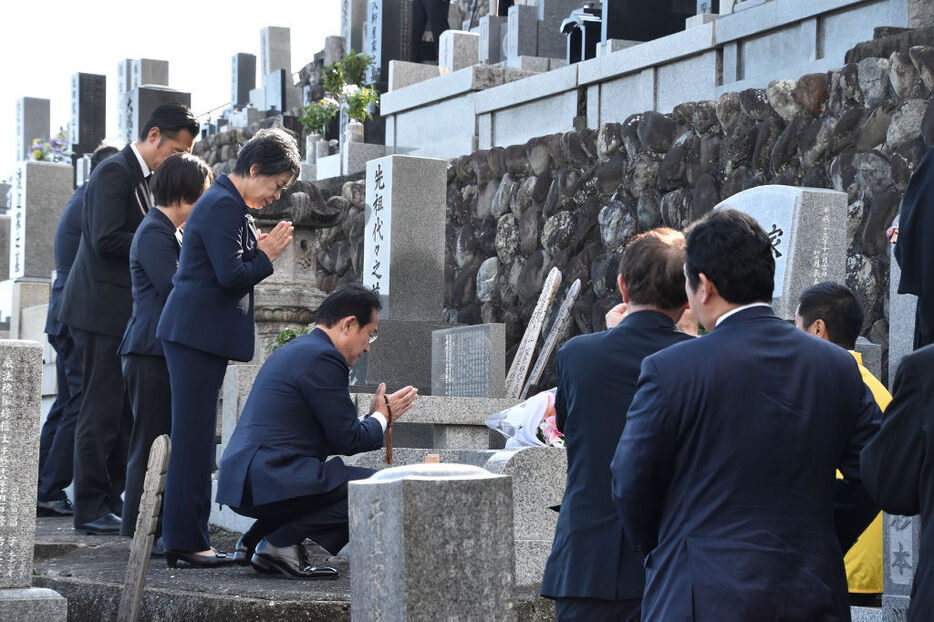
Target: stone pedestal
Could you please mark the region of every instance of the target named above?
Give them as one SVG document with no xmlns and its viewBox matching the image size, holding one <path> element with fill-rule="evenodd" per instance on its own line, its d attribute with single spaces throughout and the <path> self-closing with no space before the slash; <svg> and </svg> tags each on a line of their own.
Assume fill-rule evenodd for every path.
<svg viewBox="0 0 934 622">
<path fill-rule="evenodd" d="M 474 466 L 451 464 L 423 464 L 383 470 L 370 478 L 349 483 L 349 494 L 352 619 L 356 622 L 370 621 L 401 622 L 457 620 L 515 621 L 512 491 L 511 481 Z"/>
<path fill-rule="evenodd" d="M 432 333 L 432 366 L 431 389 L 433 395 L 472 397 L 502 397 L 505 393 L 505 324 L 483 324 L 481 325 L 446 329 Z"/>
<path fill-rule="evenodd" d="M 341 159 L 341 174 L 345 176 L 354 175 L 365 171 L 367 163 L 371 160 L 386 156 L 387 149 L 385 145 L 373 144 L 361 142 L 351 142 L 345 141 L 340 155 Z"/>
<path fill-rule="evenodd" d="M 35 528 L 35 505 L 38 471 L 39 424 L 41 416 L 41 386 L 42 348 L 33 342 L 2 340 L 0 344 L 0 494 L 3 498 L 0 508 L 0 620 L 65 620 L 67 604 L 64 598 L 50 590 L 31 589 L 31 582 Z"/>
<path fill-rule="evenodd" d="M 441 34 L 439 45 L 439 67 L 445 67 L 451 72 L 475 65 L 479 62 L 480 42 L 480 35 L 476 33 L 454 30 L 447 30 Z"/>
<path fill-rule="evenodd" d="M 48 280 L 42 281 L 27 281 L 13 281 L 12 286 L 12 299 L 10 321 L 10 336 L 15 339 L 22 339 L 22 311 L 31 307 L 49 304 L 51 284 Z"/>
</svg>

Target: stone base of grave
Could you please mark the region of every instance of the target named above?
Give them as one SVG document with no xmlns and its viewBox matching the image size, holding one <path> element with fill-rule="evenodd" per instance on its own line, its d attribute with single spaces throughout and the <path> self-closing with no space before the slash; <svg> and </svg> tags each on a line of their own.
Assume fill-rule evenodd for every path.
<svg viewBox="0 0 934 622">
<path fill-rule="evenodd" d="M 0 590 L 0 620 L 41 620 L 45 622 L 64 622 L 67 618 L 67 601 L 58 593 L 48 588 L 25 588 L 23 589 L 6 589 Z"/>
<path fill-rule="evenodd" d="M 451 328 L 455 325 L 440 321 L 413 321 L 381 319 L 379 323 L 379 338 L 371 345 L 368 353 L 363 355 L 350 372 L 353 384 L 371 385 L 385 382 L 389 388 L 411 385 L 417 388 L 422 395 L 430 395 L 431 383 L 431 335 L 434 330 Z M 351 385 L 351 391 L 356 391 L 355 387 Z"/>
<path fill-rule="evenodd" d="M 851 607 L 851 622 L 884 622 L 883 610 L 879 608 L 867 607 Z"/>
</svg>

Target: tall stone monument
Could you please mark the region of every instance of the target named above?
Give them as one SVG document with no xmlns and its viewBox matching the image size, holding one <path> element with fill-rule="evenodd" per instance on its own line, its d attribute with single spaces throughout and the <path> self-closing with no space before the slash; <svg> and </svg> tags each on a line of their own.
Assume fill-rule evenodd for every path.
<svg viewBox="0 0 934 622">
<path fill-rule="evenodd" d="M 374 65 L 367 73 L 367 82 L 376 83 L 381 92 L 385 92 L 389 74 L 389 61 L 394 60 L 411 61 L 411 20 L 412 4 L 411 0 L 366 0 L 366 18 L 363 37 L 363 51 L 374 59 Z"/>
<path fill-rule="evenodd" d="M 344 43 L 344 52 L 348 54 L 351 50 L 359 52 L 363 50 L 364 25 L 366 17 L 366 0 L 341 0 L 341 33 Z"/>
<path fill-rule="evenodd" d="M 73 168 L 70 164 L 30 161 L 19 162 L 14 173 L 10 215 L 11 223 L 9 253 L 9 279 L 39 279 L 48 282 L 55 267 L 53 250 L 55 229 L 67 203 L 73 192 Z"/>
<path fill-rule="evenodd" d="M 260 35 L 260 74 L 262 78 L 262 85 L 265 86 L 270 73 L 283 68 L 291 76 L 291 58 L 290 29 L 286 27 L 269 26 L 262 29 Z"/>
<path fill-rule="evenodd" d="M 775 278 L 772 307 L 781 318 L 794 320 L 799 295 L 808 287 L 819 282 L 832 280 L 843 283 L 845 276 L 846 241 L 847 194 L 830 190 L 773 185 L 767 185 L 750 189 L 732 196 L 717 205 L 715 209 L 734 208 L 753 216 L 768 234 L 772 244 L 775 261 Z"/>
<path fill-rule="evenodd" d="M 79 156 L 86 153 L 91 153 L 106 136 L 106 75 L 75 73 L 71 79 L 71 107 L 70 140 L 74 153 Z"/>
<path fill-rule="evenodd" d="M 171 103 L 178 103 L 191 107 L 191 94 L 162 86 L 138 86 L 123 95 L 123 104 L 121 108 L 121 131 L 120 138 L 126 142 L 138 140 L 140 131 L 145 125 L 153 111 L 160 106 Z"/>
<path fill-rule="evenodd" d="M 168 92 L 169 70 L 169 61 L 149 59 L 123 59 L 118 65 L 118 77 L 117 94 L 118 100 L 117 113 L 118 137 L 125 142 L 138 139 L 138 128 L 131 127 L 137 114 L 138 105 L 134 100 L 133 90 L 143 86 L 156 87 L 164 87 Z M 147 121 L 151 108 L 146 114 L 143 124 Z M 145 95 L 142 100 L 146 101 L 149 97 Z"/>
<path fill-rule="evenodd" d="M 386 469 L 365 480 L 349 483 L 349 508 L 351 559 L 351 615 L 354 622 L 406 622 L 448 620 L 514 621 L 515 579 L 513 543 L 513 492 L 510 478 L 493 474 L 479 467 L 459 464 L 422 464 Z"/>
<path fill-rule="evenodd" d="M 16 112 L 16 161 L 28 159 L 32 149 L 33 140 L 37 138 L 46 139 L 50 138 L 50 100 L 41 98 L 27 97 L 17 99 Z"/>
<path fill-rule="evenodd" d="M 65 621 L 68 602 L 53 590 L 31 587 L 35 530 L 35 506 L 38 472 L 39 425 L 41 417 L 41 393 L 42 347 L 36 342 L 1 340 L 0 345 L 0 495 L 4 501 L 0 505 L 0 620 L 22 620 Z"/>
<path fill-rule="evenodd" d="M 232 56 L 231 89 L 231 105 L 236 106 L 246 106 L 249 102 L 249 92 L 256 87 L 256 55 L 245 53 L 237 53 Z"/>
</svg>

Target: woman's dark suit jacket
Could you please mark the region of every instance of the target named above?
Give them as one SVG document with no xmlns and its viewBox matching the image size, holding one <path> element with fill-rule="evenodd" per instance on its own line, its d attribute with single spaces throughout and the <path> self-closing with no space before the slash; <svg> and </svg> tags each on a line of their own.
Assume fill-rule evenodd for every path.
<svg viewBox="0 0 934 622">
<path fill-rule="evenodd" d="M 168 298 L 157 328 L 158 339 L 177 343 L 231 360 L 250 361 L 254 353 L 254 285 L 273 273 L 272 263 L 264 253 L 257 249 L 257 234 L 249 209 L 228 176 L 223 175 L 201 196 L 185 226 L 185 242 L 181 251 L 178 270 L 173 280 L 174 287 Z"/>
<path fill-rule="evenodd" d="M 172 289 L 172 279 L 178 267 L 180 246 L 174 223 L 160 210 L 154 207 L 146 215 L 136 232 L 130 248 L 130 267 L 133 301 L 133 313 L 129 321 L 118 352 L 122 355 L 129 354 L 164 356 L 162 345 L 156 336 L 156 329 L 165 303 Z"/>
</svg>

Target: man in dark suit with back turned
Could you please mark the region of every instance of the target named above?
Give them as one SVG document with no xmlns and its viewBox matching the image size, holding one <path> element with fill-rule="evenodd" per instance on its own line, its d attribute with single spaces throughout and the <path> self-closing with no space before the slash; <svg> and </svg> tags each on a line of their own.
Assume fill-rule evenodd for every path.
<svg viewBox="0 0 934 622">
<path fill-rule="evenodd" d="M 82 399 L 75 430 L 74 484 L 75 490 L 74 529 L 93 534 L 116 534 L 120 528 L 121 496 L 126 468 L 126 451 L 131 413 L 123 382 L 120 358 L 117 351 L 132 309 L 129 266 L 129 249 L 136 229 L 151 206 L 152 199 L 148 185 L 150 173 L 167 157 L 175 153 L 190 152 L 200 125 L 186 106 L 170 104 L 156 108 L 141 131 L 139 139 L 100 165 L 87 184 L 80 242 L 74 264 L 63 292 L 63 303 L 60 318 L 70 328 L 82 362 Z"/>
<path fill-rule="evenodd" d="M 693 337 L 675 330 L 687 302 L 684 289 L 684 235 L 671 229 L 656 229 L 633 238 L 620 259 L 617 284 L 628 312 L 620 324 L 604 332 L 574 337 L 558 353 L 557 426 L 565 435 L 568 464 L 567 483 L 558 521 L 553 548 L 545 570 L 541 595 L 556 599 L 558 622 L 635 622 L 639 620 L 644 581 L 642 559 L 626 539 L 612 500 L 609 465 L 625 422 L 625 415 L 636 389 L 641 363 L 646 356 Z"/>
<path fill-rule="evenodd" d="M 69 329 L 58 318 L 64 288 L 80 242 L 85 183 L 77 189 L 67 204 L 55 231 L 54 248 L 56 276 L 52 286 L 45 330 L 50 344 L 56 352 L 57 396 L 42 428 L 40 439 L 40 454 L 37 502 L 37 516 L 70 516 L 74 512 L 64 489 L 72 482 L 75 423 L 81 399 L 81 362 Z M 95 150 L 91 158 L 91 174 L 103 160 L 117 153 L 118 149 L 111 146 L 102 146 Z"/>
<path fill-rule="evenodd" d="M 749 215 L 725 208 L 706 215 L 688 231 L 685 268 L 687 296 L 692 310 L 709 334 L 671 347 L 646 358 L 612 465 L 613 494 L 626 533 L 638 549 L 647 554 L 643 620 L 749 621 L 850 620 L 843 554 L 878 511 L 859 481 L 859 452 L 877 431 L 881 413 L 850 354 L 832 343 L 812 338 L 775 315 L 771 308 L 775 264 L 768 235 Z M 835 480 L 837 467 L 846 480 Z"/>
<path fill-rule="evenodd" d="M 934 344 L 919 349 L 905 357 L 900 364 L 893 383 L 892 400 L 885 413 L 879 434 L 866 446 L 861 455 L 861 472 L 868 490 L 885 511 L 899 515 L 921 515 L 921 539 L 919 557 L 913 580 L 908 616 L 908 622 L 923 622 L 934 620 L 934 384 L 930 381 L 934 375 Z"/>
</svg>

